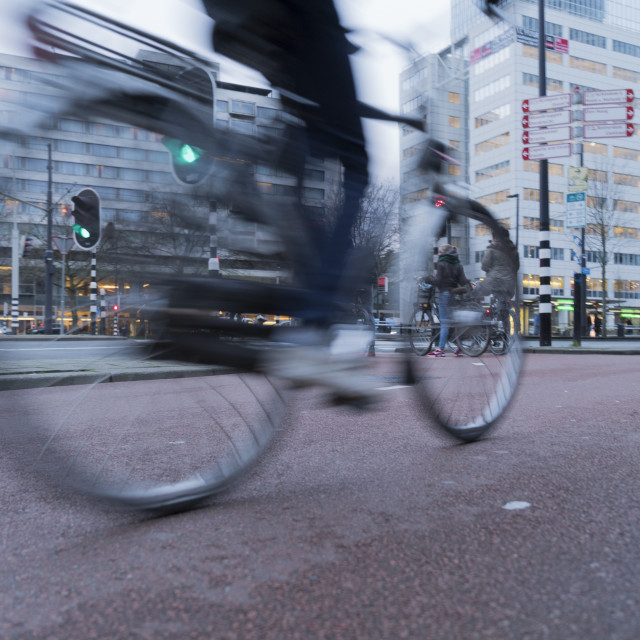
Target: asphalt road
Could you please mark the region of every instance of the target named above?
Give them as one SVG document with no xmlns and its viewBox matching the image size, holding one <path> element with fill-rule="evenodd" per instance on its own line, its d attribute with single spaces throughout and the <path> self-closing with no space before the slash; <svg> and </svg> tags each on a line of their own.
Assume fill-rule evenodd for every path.
<svg viewBox="0 0 640 640">
<path fill-rule="evenodd" d="M 203 509 L 160 519 L 100 509 L 75 498 L 64 496 L 3 464 L 0 473 L 2 559 L 0 565 L 0 637 L 10 639 L 164 638 L 241 639 L 519 639 L 631 640 L 640 637 L 640 468 L 639 358 L 633 355 L 528 355 L 521 388 L 503 423 L 484 441 L 462 446 L 445 439 L 418 414 L 410 389 L 388 384 L 382 409 L 365 413 L 325 407 L 316 391 L 299 392 L 286 428 L 253 474 Z M 21 460 L 15 433 L 1 444 L 5 456 L 10 441 L 14 460 Z M 380 355 L 374 365 L 383 375 L 396 356 Z"/>
</svg>

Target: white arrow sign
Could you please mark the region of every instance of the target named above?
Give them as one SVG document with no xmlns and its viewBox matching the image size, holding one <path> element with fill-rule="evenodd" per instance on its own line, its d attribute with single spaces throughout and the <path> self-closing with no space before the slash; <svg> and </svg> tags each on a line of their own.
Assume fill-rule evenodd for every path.
<svg viewBox="0 0 640 640">
<path fill-rule="evenodd" d="M 626 137 L 634 136 L 635 128 L 632 123 L 620 122 L 622 123 L 606 124 L 585 124 L 583 128 L 583 137 L 588 139 L 595 138 Z"/>
<path fill-rule="evenodd" d="M 571 139 L 571 127 L 560 127 L 541 129 L 531 129 L 523 131 L 522 136 L 522 142 L 525 144 L 537 144 L 542 143 L 562 141 Z"/>
<path fill-rule="evenodd" d="M 552 109 L 567 108 L 571 106 L 571 94 L 557 94 L 559 95 L 544 96 L 522 100 L 522 112 L 527 113 L 538 111 Z"/>
<path fill-rule="evenodd" d="M 586 105 L 610 104 L 623 103 L 633 103 L 635 95 L 633 89 L 617 89 L 615 90 L 587 91 L 583 92 L 583 104 Z"/>
<path fill-rule="evenodd" d="M 525 160 L 535 160 L 533 161 L 561 157 L 568 157 L 572 155 L 572 146 L 569 142 L 564 144 L 546 145 L 528 147 L 524 147 L 522 151 L 522 158 Z"/>
<path fill-rule="evenodd" d="M 632 120 L 634 116 L 634 107 L 622 105 L 623 106 L 598 107 L 584 108 L 583 113 L 584 122 L 593 122 L 617 120 Z"/>
<path fill-rule="evenodd" d="M 571 120 L 571 110 L 562 110 L 562 111 L 527 114 L 522 116 L 522 124 L 523 128 L 545 127 L 570 124 Z"/>
</svg>

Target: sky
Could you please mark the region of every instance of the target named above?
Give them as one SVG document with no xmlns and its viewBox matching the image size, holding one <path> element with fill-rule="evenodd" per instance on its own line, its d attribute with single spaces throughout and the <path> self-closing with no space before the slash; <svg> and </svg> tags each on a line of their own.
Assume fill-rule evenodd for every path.
<svg viewBox="0 0 640 640">
<path fill-rule="evenodd" d="M 391 111 L 398 111 L 398 74 L 411 60 L 411 54 L 389 43 L 389 39 L 405 43 L 420 53 L 435 52 L 449 44 L 449 26 L 450 0 L 431 1 L 419 0 L 334 0 L 344 26 L 355 31 L 350 37 L 362 50 L 352 58 L 359 97 L 363 101 Z M 200 0 L 75 0 L 75 2 L 115 16 L 121 20 L 174 39 L 178 42 L 201 52 L 210 51 L 210 34 L 212 22 L 202 13 Z M 372 173 L 379 179 L 398 181 L 398 137 L 396 124 L 367 123 L 366 135 L 372 143 L 369 147 Z M 21 16 L 35 0 L 0 0 L 2 15 L 0 22 L 0 48 L 5 52 L 28 56 L 24 43 Z M 264 82 L 261 76 L 218 57 L 221 64 L 222 80 L 259 84 Z"/>
</svg>

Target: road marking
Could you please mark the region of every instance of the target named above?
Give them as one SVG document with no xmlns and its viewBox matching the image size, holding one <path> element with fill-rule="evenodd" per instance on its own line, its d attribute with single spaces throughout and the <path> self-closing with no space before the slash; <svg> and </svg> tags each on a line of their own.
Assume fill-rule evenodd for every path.
<svg viewBox="0 0 640 640">
<path fill-rule="evenodd" d="M 385 387 L 379 387 L 375 389 L 377 390 L 391 390 L 408 388 L 412 385 L 395 385 L 391 386 Z"/>
<path fill-rule="evenodd" d="M 502 506 L 503 509 L 510 510 L 518 510 L 525 509 L 531 506 L 531 504 L 527 502 L 523 501 L 511 501 Z"/>
</svg>

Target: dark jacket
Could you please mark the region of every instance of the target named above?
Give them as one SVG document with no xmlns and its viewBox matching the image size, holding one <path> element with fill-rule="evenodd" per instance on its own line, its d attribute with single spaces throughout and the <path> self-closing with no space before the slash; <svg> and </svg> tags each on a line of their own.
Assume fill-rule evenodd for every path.
<svg viewBox="0 0 640 640">
<path fill-rule="evenodd" d="M 517 273 L 519 266 L 519 258 L 516 247 L 508 238 L 506 241 L 498 241 L 494 242 L 488 246 L 484 254 L 481 265 L 482 270 L 486 272 L 486 276 L 483 284 L 490 291 L 494 293 L 506 295 L 510 298 L 515 294 L 517 282 Z"/>
<path fill-rule="evenodd" d="M 459 259 L 456 247 L 452 247 L 443 254 L 439 255 L 436 265 L 436 270 L 434 274 L 426 279 L 429 282 L 437 287 L 438 291 L 445 291 L 461 287 L 469 283 Z"/>
</svg>

